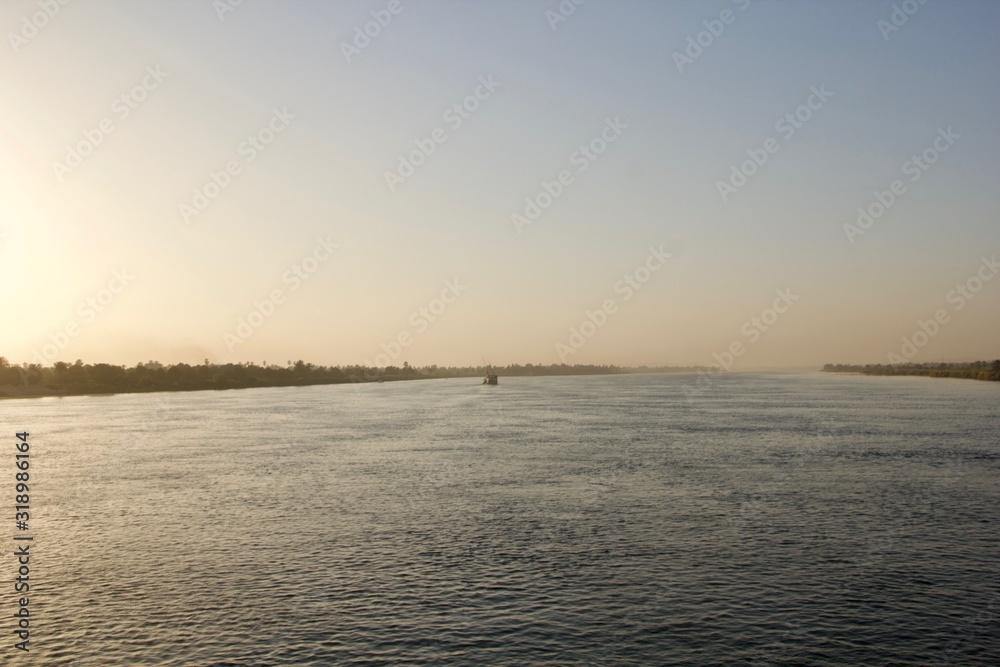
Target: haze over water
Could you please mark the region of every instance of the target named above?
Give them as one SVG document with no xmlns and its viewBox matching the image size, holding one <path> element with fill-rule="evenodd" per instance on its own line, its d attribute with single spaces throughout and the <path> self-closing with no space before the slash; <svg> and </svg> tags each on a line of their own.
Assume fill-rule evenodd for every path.
<svg viewBox="0 0 1000 667">
<path fill-rule="evenodd" d="M 859 376 L 726 374 L 691 402 L 683 389 L 695 376 L 683 375 L 503 378 L 498 388 L 466 379 L 321 387 L 4 401 L 1 421 L 6 432 L 31 428 L 37 613 L 31 664 L 96 666 L 112 664 L 741 665 L 755 664 L 994 665 L 1000 661 L 1000 503 L 999 396 L 995 383 Z"/>
</svg>

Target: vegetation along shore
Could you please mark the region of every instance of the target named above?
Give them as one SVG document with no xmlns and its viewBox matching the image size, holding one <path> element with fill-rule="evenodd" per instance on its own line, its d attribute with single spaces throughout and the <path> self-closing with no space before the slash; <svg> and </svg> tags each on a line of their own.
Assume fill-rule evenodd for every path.
<svg viewBox="0 0 1000 667">
<path fill-rule="evenodd" d="M 207 360 L 201 365 L 178 364 L 165 365 L 153 360 L 130 367 L 100 363 L 93 364 L 57 362 L 47 367 L 37 364 L 13 365 L 0 356 L 0 398 L 169 391 L 216 390 L 261 387 L 301 386 L 364 382 L 396 381 L 464 377 L 482 377 L 485 371 L 483 366 L 455 367 L 436 366 L 414 367 L 405 362 L 401 367 L 391 366 L 380 368 L 361 366 L 318 366 L 301 360 L 284 365 L 243 363 L 213 364 Z M 695 372 L 705 367 L 640 366 L 636 367 L 622 367 L 611 365 L 554 364 L 548 365 L 515 364 L 493 368 L 502 377 L 681 372 Z"/>
<path fill-rule="evenodd" d="M 995 360 L 991 362 L 983 361 L 956 363 L 942 363 L 885 365 L 881 364 L 873 365 L 827 364 L 823 367 L 823 371 L 838 373 L 858 373 L 866 375 L 903 375 L 971 379 L 991 381 L 1000 381 L 1000 360 Z"/>
</svg>

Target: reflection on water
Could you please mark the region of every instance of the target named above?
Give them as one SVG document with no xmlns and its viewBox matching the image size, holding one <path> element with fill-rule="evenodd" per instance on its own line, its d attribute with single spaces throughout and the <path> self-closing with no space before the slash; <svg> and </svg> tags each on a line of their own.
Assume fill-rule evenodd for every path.
<svg viewBox="0 0 1000 667">
<path fill-rule="evenodd" d="M 34 570 L 32 664 L 263 665 L 267 664 L 716 665 L 746 664 L 989 665 L 1000 664 L 999 388 L 989 383 L 911 378 L 736 374 L 721 377 L 694 401 L 685 400 L 686 375 L 502 379 L 499 387 L 481 386 L 479 379 L 1 402 L 0 419 L 9 434 L 25 428 L 33 433 Z"/>
</svg>

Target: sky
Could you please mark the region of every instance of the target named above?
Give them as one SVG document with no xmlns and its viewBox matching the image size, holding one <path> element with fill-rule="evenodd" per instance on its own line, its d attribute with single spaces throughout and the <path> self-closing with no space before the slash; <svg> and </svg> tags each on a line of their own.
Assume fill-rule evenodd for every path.
<svg viewBox="0 0 1000 667">
<path fill-rule="evenodd" d="M 718 365 L 728 370 L 819 367 L 823 364 L 968 361 L 999 358 L 1000 146 L 1000 3 L 988 1 L 804 2 L 751 0 L 691 2 L 569 0 L 320 2 L 248 0 L 5 0 L 0 6 L 0 312 L 0 354 L 15 362 L 281 362 L 300 359 L 323 365 L 458 365 L 526 363 Z"/>
</svg>

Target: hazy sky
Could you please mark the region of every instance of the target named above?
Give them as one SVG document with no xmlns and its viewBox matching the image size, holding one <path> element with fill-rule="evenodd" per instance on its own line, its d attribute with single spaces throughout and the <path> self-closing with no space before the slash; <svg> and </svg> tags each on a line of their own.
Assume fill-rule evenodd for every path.
<svg viewBox="0 0 1000 667">
<path fill-rule="evenodd" d="M 448 364 L 505 363 L 727 364 L 734 370 L 844 362 L 972 360 L 1000 356 L 1000 268 L 988 262 L 1000 252 L 1000 40 L 1000 2 L 687 2 L 457 1 L 347 2 L 36 0 L 5 0 L 0 6 L 0 137 L 0 354 L 14 361 L 213 362 L 303 359 L 322 364 Z M 859 206 L 874 213 L 859 224 Z"/>
</svg>

